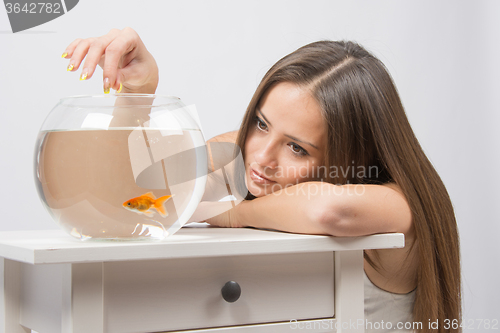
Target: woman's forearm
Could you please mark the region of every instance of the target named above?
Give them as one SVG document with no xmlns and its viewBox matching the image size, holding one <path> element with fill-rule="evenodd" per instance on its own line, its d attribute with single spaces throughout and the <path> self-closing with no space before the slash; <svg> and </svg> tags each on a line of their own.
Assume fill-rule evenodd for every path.
<svg viewBox="0 0 500 333">
<path fill-rule="evenodd" d="M 235 207 L 235 215 L 238 220 L 239 225 L 243 227 L 247 226 L 264 229 L 268 229 L 307 234 L 329 234 L 322 222 L 323 206 L 319 191 L 320 184 L 316 182 L 309 182 L 292 186 L 272 193 L 272 194 L 249 201 L 244 201 Z"/>
<path fill-rule="evenodd" d="M 410 235 L 412 223 L 411 212 L 404 196 L 394 184 L 381 185 L 337 185 L 321 182 L 305 182 L 250 201 L 244 201 L 235 208 L 234 217 L 240 226 L 248 226 L 265 229 L 272 229 L 297 233 L 322 234 L 337 236 L 359 236 L 390 232 L 399 232 Z"/>
</svg>

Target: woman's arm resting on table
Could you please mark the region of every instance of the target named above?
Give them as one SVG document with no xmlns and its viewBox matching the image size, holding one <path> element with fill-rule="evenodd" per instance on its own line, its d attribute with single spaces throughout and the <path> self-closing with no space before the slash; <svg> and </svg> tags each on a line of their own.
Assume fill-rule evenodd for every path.
<svg viewBox="0 0 500 333">
<path fill-rule="evenodd" d="M 229 211 L 207 220 L 211 224 L 224 227 L 252 227 L 296 233 L 341 236 L 361 236 L 380 233 L 400 232 L 405 234 L 405 249 L 369 250 L 365 251 L 381 270 L 379 271 L 365 261 L 365 269 L 369 278 L 378 286 L 394 293 L 408 293 L 416 287 L 415 277 L 418 261 L 411 251 L 414 240 L 410 208 L 396 185 L 348 185 L 338 186 L 327 183 L 315 182 L 305 182 L 250 201 L 244 201 Z"/>
<path fill-rule="evenodd" d="M 404 197 L 394 185 L 348 185 L 338 186 L 327 183 L 317 182 L 305 182 L 250 201 L 244 201 L 235 207 L 227 218 L 231 218 L 232 222 L 229 226 L 243 227 L 248 226 L 259 228 L 311 234 L 323 234 L 337 236 L 357 236 L 389 232 L 401 232 L 407 234 L 411 228 L 411 214 L 410 209 Z M 215 217 L 213 223 L 217 222 Z"/>
</svg>

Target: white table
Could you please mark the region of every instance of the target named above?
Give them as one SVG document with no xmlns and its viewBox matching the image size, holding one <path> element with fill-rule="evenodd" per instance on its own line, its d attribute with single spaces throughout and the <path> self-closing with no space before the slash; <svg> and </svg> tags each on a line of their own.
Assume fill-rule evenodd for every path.
<svg viewBox="0 0 500 333">
<path fill-rule="evenodd" d="M 232 229 L 209 227 L 204 224 L 192 224 L 183 228 L 166 240 L 160 242 L 128 241 L 80 241 L 59 230 L 0 232 L 0 320 L 0 333 L 27 333 L 32 329 L 40 333 L 84 333 L 167 332 L 200 333 L 216 332 L 235 333 L 272 333 L 305 331 L 310 332 L 364 332 L 363 325 L 359 324 L 363 319 L 363 249 L 399 248 L 404 246 L 404 234 L 387 234 L 350 238 L 295 234 L 246 228 Z M 229 281 L 237 282 L 241 290 L 239 298 L 233 302 L 225 301 L 220 290 Z"/>
</svg>

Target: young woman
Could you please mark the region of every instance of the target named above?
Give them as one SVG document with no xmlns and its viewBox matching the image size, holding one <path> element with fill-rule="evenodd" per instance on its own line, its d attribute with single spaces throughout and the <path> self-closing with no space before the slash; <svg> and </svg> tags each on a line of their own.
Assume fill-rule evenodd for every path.
<svg viewBox="0 0 500 333">
<path fill-rule="evenodd" d="M 245 165 L 245 182 L 249 192 L 246 200 L 231 210 L 208 220 L 210 224 L 226 227 L 255 227 L 299 233 L 356 236 L 388 232 L 404 232 L 406 245 L 403 249 L 365 251 L 366 284 L 370 294 L 365 296 L 365 315 L 369 321 L 409 321 L 423 323 L 420 332 L 458 332 L 460 329 L 446 329 L 445 321 L 459 320 L 461 313 L 459 239 L 453 208 L 445 186 L 424 153 L 409 124 L 393 81 L 382 63 L 360 46 L 351 42 L 322 41 L 307 45 L 282 58 L 267 72 L 250 102 L 239 131 L 222 135 L 210 140 L 235 142 L 242 149 Z M 135 31 L 127 29 L 111 31 L 103 37 L 76 40 L 68 46 L 62 57 L 71 58 L 68 70 L 82 69 L 81 79 L 90 79 L 98 63 L 103 69 L 104 92 L 110 89 L 131 93 L 154 93 L 158 83 L 158 67 Z M 439 324 L 438 330 L 428 324 L 437 320 Z"/>
</svg>

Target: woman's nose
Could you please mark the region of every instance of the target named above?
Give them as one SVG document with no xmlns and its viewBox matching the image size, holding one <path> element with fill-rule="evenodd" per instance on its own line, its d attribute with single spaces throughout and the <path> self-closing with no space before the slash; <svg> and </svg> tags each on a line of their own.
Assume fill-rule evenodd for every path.
<svg viewBox="0 0 500 333">
<path fill-rule="evenodd" d="M 267 144 L 257 151 L 254 156 L 256 162 L 262 167 L 267 167 L 273 169 L 277 167 L 278 166 L 277 157 L 275 152 L 275 148 L 272 143 L 267 143 Z"/>
</svg>

